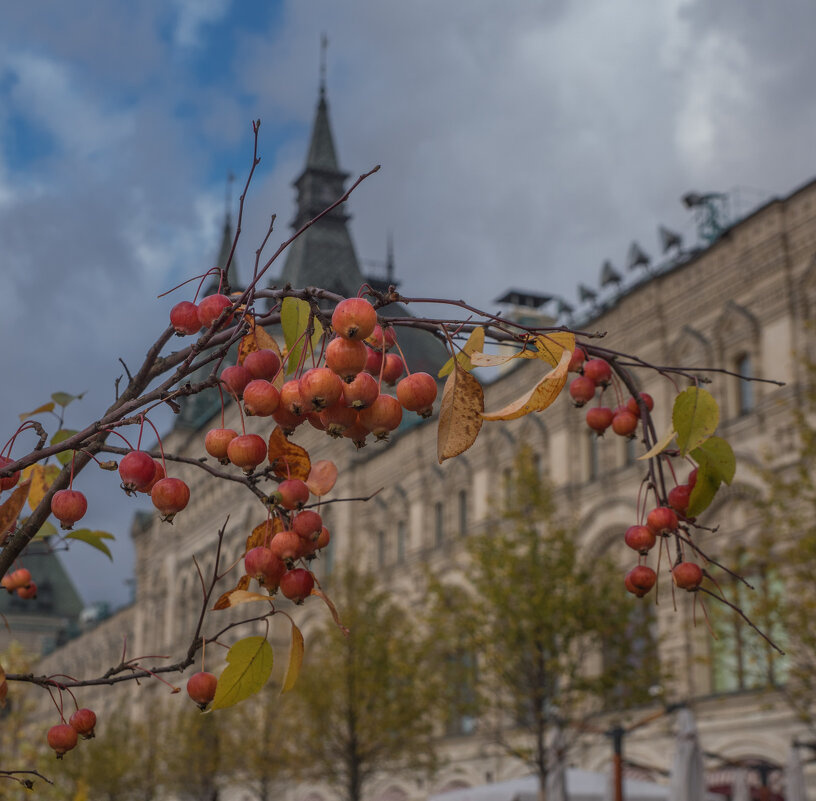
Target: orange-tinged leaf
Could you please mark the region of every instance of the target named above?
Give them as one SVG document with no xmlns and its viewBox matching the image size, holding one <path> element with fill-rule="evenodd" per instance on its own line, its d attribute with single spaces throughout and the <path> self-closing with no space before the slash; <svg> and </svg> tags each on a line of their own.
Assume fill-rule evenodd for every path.
<svg viewBox="0 0 816 801">
<path fill-rule="evenodd" d="M 263 522 L 255 527 L 246 542 L 246 552 L 256 547 L 268 546 L 270 540 L 277 532 L 283 530 L 283 525 L 279 518 L 273 518 Z"/>
<path fill-rule="evenodd" d="M 19 419 L 22 421 L 29 417 L 33 416 L 40 413 L 53 411 L 56 405 L 54 401 L 51 401 L 41 406 L 36 409 L 26 413 L 19 414 Z"/>
<path fill-rule="evenodd" d="M 213 608 L 215 610 L 229 608 L 229 603 L 228 598 L 233 592 L 240 591 L 246 591 L 250 585 L 251 579 L 248 575 L 244 575 L 238 582 L 237 586 L 232 590 L 225 592 L 216 602 Z"/>
<path fill-rule="evenodd" d="M 273 602 L 271 595 L 247 591 L 240 589 L 236 589 L 222 595 L 218 600 L 213 608 L 215 610 L 230 608 L 243 604 L 258 601 Z"/>
<path fill-rule="evenodd" d="M 342 632 L 343 634 L 348 635 L 349 631 L 341 622 L 336 608 L 334 604 L 322 590 L 317 587 L 313 587 L 311 594 L 321 598 L 327 606 L 336 624 Z"/>
<path fill-rule="evenodd" d="M 566 383 L 571 352 L 567 350 L 563 350 L 557 367 L 546 374 L 534 387 L 519 398 L 498 411 L 481 415 L 486 420 L 513 420 L 535 411 L 542 411 L 554 402 Z"/>
<path fill-rule="evenodd" d="M 36 464 L 31 466 L 31 470 L 30 475 L 31 485 L 28 496 L 28 504 L 32 511 L 36 509 L 52 484 L 60 474 L 61 470 L 55 465 L 46 465 Z"/>
<path fill-rule="evenodd" d="M 311 493 L 318 497 L 320 497 L 330 492 L 336 482 L 338 474 L 338 470 L 334 463 L 328 460 L 320 460 L 312 465 L 308 478 L 306 479 L 306 483 Z"/>
<path fill-rule="evenodd" d="M 308 453 L 305 449 L 298 445 L 289 441 L 284 434 L 280 426 L 276 426 L 269 437 L 268 452 L 269 461 L 275 475 L 282 478 L 294 478 L 306 481 L 312 468 Z"/>
<path fill-rule="evenodd" d="M 303 660 L 304 652 L 304 642 L 303 635 L 293 621 L 292 626 L 292 642 L 290 650 L 288 666 L 284 678 L 281 690 L 281 694 L 287 692 L 293 688 L 299 675 Z"/>
<path fill-rule="evenodd" d="M 30 489 L 30 480 L 25 480 L 20 482 L 11 495 L 0 507 L 0 536 L 13 529 L 26 500 Z"/>
<path fill-rule="evenodd" d="M 456 363 L 453 371 L 446 381 L 440 405 L 437 436 L 437 450 L 439 463 L 462 453 L 472 445 L 479 433 L 482 423 L 482 415 L 484 408 L 484 396 L 482 388 L 476 378 Z"/>
</svg>

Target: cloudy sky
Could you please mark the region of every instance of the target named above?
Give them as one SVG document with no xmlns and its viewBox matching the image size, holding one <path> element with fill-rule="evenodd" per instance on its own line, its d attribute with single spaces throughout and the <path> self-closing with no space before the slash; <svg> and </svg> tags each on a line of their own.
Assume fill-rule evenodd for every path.
<svg viewBox="0 0 816 801">
<path fill-rule="evenodd" d="M 302 166 L 317 95 L 320 34 L 329 35 L 327 87 L 332 121 L 342 167 L 355 175 L 380 162 L 383 169 L 356 192 L 351 201 L 353 235 L 362 260 L 382 260 L 392 231 L 398 276 L 405 294 L 462 297 L 486 308 L 510 286 L 563 296 L 575 304 L 578 281 L 597 288 L 601 263 L 609 257 L 622 273 L 631 240 L 657 256 L 656 225 L 664 223 L 694 240 L 694 225 L 678 199 L 688 190 L 731 192 L 735 214 L 804 183 L 816 174 L 816 52 L 812 45 L 816 8 L 811 0 L 656 0 L 533 0 L 387 3 L 380 0 L 164 0 L 13 3 L 0 1 L 0 271 L 4 286 L 0 309 L 4 369 L 0 389 L 6 440 L 17 426 L 17 413 L 39 406 L 55 389 L 89 394 L 70 410 L 69 423 L 78 427 L 109 404 L 120 357 L 133 366 L 166 323 L 168 310 L 183 294 L 157 300 L 157 294 L 210 267 L 216 254 L 228 171 L 243 179 L 251 161 L 251 119 L 261 118 L 261 165 L 250 195 L 239 261 L 246 274 L 270 213 L 290 221 L 295 197 L 290 184 Z M 109 476 L 92 491 L 93 525 L 121 535 L 113 570 L 82 547 L 68 559 L 76 576 L 92 568 L 96 581 L 81 580 L 85 600 L 125 600 L 130 554 L 125 533 L 131 513 Z"/>
</svg>

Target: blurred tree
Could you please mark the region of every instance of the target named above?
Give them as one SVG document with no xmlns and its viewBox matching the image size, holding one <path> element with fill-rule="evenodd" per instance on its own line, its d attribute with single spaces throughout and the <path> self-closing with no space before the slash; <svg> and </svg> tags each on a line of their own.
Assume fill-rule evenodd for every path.
<svg viewBox="0 0 816 801">
<path fill-rule="evenodd" d="M 496 521 L 485 533 L 472 535 L 467 542 L 469 596 L 436 582 L 437 619 L 445 632 L 439 639 L 448 639 L 456 631 L 459 648 L 477 656 L 470 663 L 470 680 L 475 682 L 472 704 L 478 712 L 478 730 L 493 737 L 502 748 L 527 764 L 539 779 L 543 799 L 548 775 L 564 757 L 571 741 L 592 715 L 653 700 L 649 691 L 661 680 L 656 645 L 650 631 L 651 616 L 644 602 L 622 592 L 622 571 L 606 558 L 589 558 L 579 542 L 579 534 L 558 515 L 550 485 L 540 477 L 530 450 L 522 450 L 506 480 L 505 496 Z"/>
<path fill-rule="evenodd" d="M 296 761 L 307 776 L 330 783 L 346 801 L 361 801 L 366 783 L 379 771 L 419 770 L 432 773 L 436 763 L 434 740 L 445 714 L 440 676 L 433 668 L 433 651 L 411 611 L 402 609 L 386 591 L 378 587 L 374 576 L 358 574 L 352 566 L 332 582 L 333 595 L 349 633 L 344 635 L 334 623 L 324 627 L 306 648 L 306 662 L 295 690 L 298 709 L 287 717 L 286 726 L 299 747 Z"/>
</svg>

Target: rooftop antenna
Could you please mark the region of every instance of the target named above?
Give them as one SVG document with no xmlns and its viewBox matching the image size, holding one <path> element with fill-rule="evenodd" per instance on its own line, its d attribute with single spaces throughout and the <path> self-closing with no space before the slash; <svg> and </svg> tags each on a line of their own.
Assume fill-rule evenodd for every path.
<svg viewBox="0 0 816 801">
<path fill-rule="evenodd" d="M 325 97 L 326 83 L 326 67 L 327 55 L 328 39 L 327 34 L 321 34 L 320 57 L 320 66 L 319 70 L 320 82 L 320 94 L 321 98 Z"/>
<path fill-rule="evenodd" d="M 594 307 L 597 297 L 597 293 L 591 289 L 580 283 L 578 287 L 579 298 L 582 303 L 590 302 Z"/>
<path fill-rule="evenodd" d="M 600 283 L 601 287 L 606 287 L 613 284 L 617 287 L 619 287 L 623 277 L 616 270 L 610 260 L 606 259 L 603 264 L 601 270 Z"/>
<path fill-rule="evenodd" d="M 658 232 L 661 242 L 662 249 L 664 254 L 673 248 L 677 248 L 679 252 L 682 248 L 682 236 L 679 234 L 661 225 L 658 228 Z"/>
<path fill-rule="evenodd" d="M 629 270 L 632 270 L 638 267 L 643 267 L 648 270 L 650 263 L 650 257 L 640 247 L 636 241 L 633 241 L 630 246 L 627 258 L 627 265 Z"/>
<path fill-rule="evenodd" d="M 698 235 L 706 245 L 710 245 L 717 241 L 729 226 L 728 194 L 714 192 L 702 193 L 692 191 L 687 193 L 682 197 L 682 201 L 686 208 L 694 212 Z"/>
</svg>

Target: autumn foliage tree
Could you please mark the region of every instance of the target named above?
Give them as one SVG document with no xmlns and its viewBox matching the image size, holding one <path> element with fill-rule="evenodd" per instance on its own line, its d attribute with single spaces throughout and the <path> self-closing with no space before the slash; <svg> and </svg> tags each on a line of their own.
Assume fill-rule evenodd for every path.
<svg viewBox="0 0 816 801">
<path fill-rule="evenodd" d="M 734 478 L 734 456 L 729 443 L 715 434 L 720 410 L 689 369 L 661 365 L 660 374 L 692 383 L 674 401 L 671 430 L 658 434 L 650 416 L 652 400 L 638 391 L 637 372 L 657 369 L 634 355 L 614 351 L 588 333 L 558 327 L 534 328 L 453 300 L 402 297 L 393 286 L 382 292 L 363 285 L 357 298 L 344 298 L 322 288 L 264 288 L 266 272 L 297 236 L 339 205 L 377 168 L 361 176 L 342 197 L 266 256 L 272 223 L 259 248 L 248 288 L 233 295 L 215 291 L 202 298 L 192 291 L 172 309 L 170 324 L 148 348 L 143 363 L 115 385 L 114 399 L 102 417 L 70 430 L 63 425 L 63 411 L 73 398 L 61 393 L 29 413 L 0 449 L 0 574 L 5 589 L 27 599 L 36 593 L 36 578 L 24 563 L 27 547 L 38 536 L 50 535 L 57 544 L 80 539 L 104 551 L 106 534 L 83 527 L 88 511 L 80 476 L 89 467 L 118 471 L 124 492 L 146 492 L 167 523 L 183 512 L 190 498 L 190 487 L 174 474 L 177 464 L 207 473 L 210 480 L 239 483 L 257 502 L 261 521 L 247 536 L 244 560 L 232 589 L 219 595 L 215 585 L 230 572 L 222 557 L 224 526 L 212 532 L 218 554 L 211 576 L 201 575 L 202 608 L 191 642 L 180 643 L 176 660 L 145 667 L 127 653 L 101 676 L 0 674 L 0 702 L 17 681 L 37 685 L 54 696 L 59 720 L 50 733 L 52 747 L 60 758 L 78 743 L 61 701 L 78 687 L 154 679 L 192 667 L 206 642 L 231 640 L 221 675 L 201 677 L 194 701 L 217 711 L 257 694 L 272 674 L 273 656 L 268 637 L 270 619 L 286 612 L 277 605 L 280 594 L 297 603 L 324 601 L 339 631 L 351 629 L 339 646 L 349 666 L 364 668 L 354 629 L 379 637 L 369 619 L 410 631 L 398 615 L 384 621 L 366 598 L 358 599 L 366 614 L 345 616 L 323 592 L 310 568 L 310 558 L 327 546 L 332 536 L 314 509 L 335 484 L 336 466 L 326 459 L 315 463 L 296 439 L 298 426 L 312 425 L 345 440 L 337 446 L 351 448 L 388 437 L 405 415 L 437 416 L 437 460 L 456 458 L 474 443 L 485 421 L 509 421 L 546 410 L 567 388 L 577 406 L 592 401 L 599 411 L 586 421 L 594 432 L 642 439 L 644 476 L 636 523 L 640 530 L 630 546 L 638 554 L 624 584 L 633 595 L 647 595 L 657 577 L 646 561 L 653 546 L 667 553 L 677 587 L 727 600 L 708 580 L 709 563 L 696 538 L 696 516 L 711 503 L 720 485 Z M 143 434 L 154 430 L 150 416 L 159 405 L 178 411 L 180 402 L 203 391 L 244 402 L 240 411 L 270 420 L 267 437 L 226 428 L 223 417 L 205 436 L 206 460 L 156 448 L 141 450 Z M 391 395 L 386 386 L 408 368 L 400 354 L 399 332 L 419 329 L 445 343 L 452 357 L 437 376 L 445 381 L 438 400 L 435 377 L 418 372 L 404 376 Z M 503 409 L 485 410 L 483 387 L 472 368 L 498 367 L 514 360 L 529 360 L 532 385 Z M 373 743 L 333 777 L 354 801 L 380 752 Z M 305 641 L 291 616 L 292 638 L 282 689 L 296 687 Z M 420 300 L 439 304 L 443 317 L 388 316 L 382 311 Z M 674 486 L 671 464 L 677 457 L 697 466 L 693 483 Z M 568 613 L 555 636 L 580 644 L 582 630 Z M 234 252 L 247 193 L 259 159 L 257 122 L 252 163 L 241 198 Z M 249 610 L 243 620 L 218 618 L 223 609 Z M 2 766 L 0 777 L 21 781 L 20 769 Z M 538 620 L 536 609 L 522 609 L 511 617 Z M 223 276 L 217 269 L 196 277 L 200 288 L 211 274 Z M 388 653 L 387 662 L 407 668 L 397 655 Z M 55 430 L 45 415 L 56 411 L 59 422 Z M 281 343 L 269 335 L 274 326 L 284 335 Z M 175 350 L 176 334 L 189 338 Z M 555 601 L 562 587 L 540 601 Z M 553 659 L 549 645 L 538 656 Z M 569 562 L 568 549 L 553 551 Z"/>
</svg>

